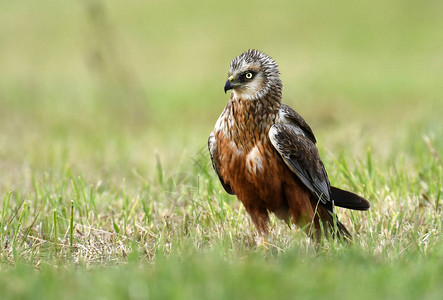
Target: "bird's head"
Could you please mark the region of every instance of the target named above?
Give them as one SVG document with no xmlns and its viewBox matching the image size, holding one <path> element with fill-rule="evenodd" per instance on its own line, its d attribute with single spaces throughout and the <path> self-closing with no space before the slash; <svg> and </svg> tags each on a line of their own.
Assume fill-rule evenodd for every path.
<svg viewBox="0 0 443 300">
<path fill-rule="evenodd" d="M 225 84 L 224 89 L 225 93 L 232 88 L 234 97 L 238 99 L 251 100 L 257 100 L 267 95 L 271 92 L 279 99 L 281 96 L 282 84 L 279 76 L 280 74 L 278 67 L 274 60 L 267 55 L 257 50 L 252 49 L 243 53 L 231 61 L 228 79 Z"/>
</svg>

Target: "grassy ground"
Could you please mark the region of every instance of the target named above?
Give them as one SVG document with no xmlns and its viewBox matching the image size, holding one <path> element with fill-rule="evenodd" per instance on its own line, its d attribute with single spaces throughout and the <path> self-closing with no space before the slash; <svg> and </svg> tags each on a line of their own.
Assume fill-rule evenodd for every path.
<svg viewBox="0 0 443 300">
<path fill-rule="evenodd" d="M 256 1 L 215 3 L 188 1 L 132 2 L 86 0 L 73 3 L 56 1 L 3 3 L 0 13 L 0 225 L 0 289 L 4 298 L 61 299 L 81 298 L 248 298 L 356 298 L 439 299 L 443 291 L 443 248 L 442 239 L 443 125 L 441 119 L 443 108 L 442 1 L 379 1 L 364 3 L 337 1 L 330 5 L 319 1 Z M 332 184 L 363 194 L 373 205 L 368 213 L 339 210 L 339 216 L 356 237 L 352 245 L 328 240 L 315 247 L 298 228 L 289 228 L 274 218 L 267 247 L 257 246 L 255 230 L 239 201 L 224 192 L 212 170 L 206 150 L 206 139 L 228 98 L 222 91 L 230 59 L 252 46 L 266 52 L 276 58 L 283 76 L 285 102 L 297 109 L 313 127 Z"/>
</svg>

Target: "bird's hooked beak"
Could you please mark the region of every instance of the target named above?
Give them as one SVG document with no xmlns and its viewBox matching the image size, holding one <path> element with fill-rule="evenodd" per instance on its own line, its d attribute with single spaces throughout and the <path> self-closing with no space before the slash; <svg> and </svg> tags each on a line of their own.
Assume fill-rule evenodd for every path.
<svg viewBox="0 0 443 300">
<path fill-rule="evenodd" d="M 231 76 L 229 76 L 227 81 L 226 82 L 224 86 L 224 91 L 225 93 L 229 90 L 234 88 L 233 82 L 234 78 L 232 74 Z"/>
</svg>

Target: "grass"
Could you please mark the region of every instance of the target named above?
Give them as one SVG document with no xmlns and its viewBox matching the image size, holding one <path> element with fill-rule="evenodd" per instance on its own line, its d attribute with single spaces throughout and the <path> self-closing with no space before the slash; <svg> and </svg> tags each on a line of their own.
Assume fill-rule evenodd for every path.
<svg viewBox="0 0 443 300">
<path fill-rule="evenodd" d="M 442 221 L 443 175 L 442 77 L 441 2 L 400 1 L 361 3 L 340 0 L 334 3 L 277 1 L 270 6 L 263 1 L 245 2 L 201 3 L 192 1 L 147 3 L 90 0 L 73 3 L 55 1 L 7 3 L 0 13 L 0 66 L 0 287 L 3 298 L 62 299 L 81 298 L 251 298 L 350 298 L 439 299 L 442 293 L 443 267 Z M 355 191 L 371 200 L 372 208 L 366 213 L 338 210 L 339 216 L 356 237 L 351 245 L 331 240 L 314 246 L 301 229 L 287 227 L 274 217 L 266 248 L 257 245 L 255 228 L 238 200 L 225 193 L 211 167 L 205 144 L 208 135 L 228 98 L 221 92 L 230 59 L 251 46 L 271 54 L 279 63 L 284 85 L 284 101 L 298 110 L 313 127 L 331 183 Z"/>
</svg>

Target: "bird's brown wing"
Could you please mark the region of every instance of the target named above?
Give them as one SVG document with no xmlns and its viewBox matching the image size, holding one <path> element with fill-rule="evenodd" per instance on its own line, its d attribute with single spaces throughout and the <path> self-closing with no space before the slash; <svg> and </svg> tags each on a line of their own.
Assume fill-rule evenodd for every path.
<svg viewBox="0 0 443 300">
<path fill-rule="evenodd" d="M 312 130 L 306 121 L 293 109 L 289 106 L 284 104 L 282 104 L 280 108 L 280 115 L 285 122 L 286 120 L 286 123 L 291 123 L 296 125 L 302 129 L 304 133 L 314 144 L 316 143 L 316 139 Z"/>
<path fill-rule="evenodd" d="M 220 174 L 219 169 L 218 171 L 219 163 L 218 159 L 217 146 L 216 139 L 213 132 L 212 132 L 209 137 L 208 142 L 208 146 L 211 159 L 213 168 L 217 174 L 220 181 L 222 185 L 226 192 L 232 195 L 235 195 L 230 185 L 226 183 Z"/>
<path fill-rule="evenodd" d="M 284 122 L 286 123 L 273 124 L 269 132 L 269 136 L 272 144 L 279 153 L 288 167 L 297 177 L 329 211 L 333 211 L 330 195 L 330 185 L 327 174 L 319 155 L 318 150 L 312 138 L 312 136 L 295 123 Z"/>
<path fill-rule="evenodd" d="M 291 147 L 293 151 L 302 153 L 304 151 L 304 158 L 307 162 L 299 161 L 290 161 L 290 157 L 284 158 L 282 153 L 280 152 L 285 162 L 299 178 L 305 174 L 304 179 L 300 179 L 317 197 L 319 193 L 329 190 L 329 194 L 323 194 L 323 198 L 331 204 L 326 205 L 332 207 L 332 202 L 337 206 L 357 210 L 365 210 L 369 209 L 370 205 L 369 201 L 362 197 L 354 193 L 340 189 L 330 185 L 326 172 L 319 156 L 318 151 L 315 145 L 316 141 L 315 137 L 310 127 L 304 119 L 295 111 L 289 106 L 282 104 L 280 110 L 281 123 L 286 125 L 288 129 L 279 129 L 288 131 L 286 137 L 290 139 L 289 135 L 296 135 L 291 142 L 293 146 L 286 147 L 286 152 L 290 152 Z M 316 170 L 314 175 L 306 174 L 306 170 L 303 174 L 302 166 L 309 167 L 308 160 L 312 160 L 310 170 Z M 298 173 L 295 165 L 291 167 L 289 164 L 297 164 L 298 168 Z M 310 178 L 315 178 L 314 182 L 310 182 Z M 311 149 L 311 154 L 308 153 L 308 149 Z M 321 184 L 316 184 L 319 180 Z M 280 136 L 284 136 L 283 132 Z M 276 144 L 273 146 L 277 148 Z"/>
</svg>

